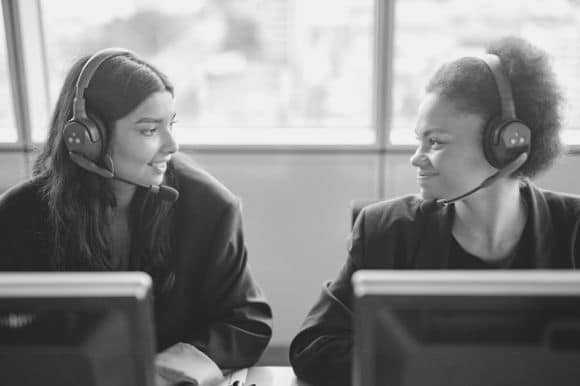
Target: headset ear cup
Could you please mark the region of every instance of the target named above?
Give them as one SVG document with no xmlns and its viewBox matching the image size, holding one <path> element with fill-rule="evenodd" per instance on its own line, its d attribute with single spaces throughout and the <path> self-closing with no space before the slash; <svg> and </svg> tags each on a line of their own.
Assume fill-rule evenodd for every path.
<svg viewBox="0 0 580 386">
<path fill-rule="evenodd" d="M 77 119 L 75 120 L 71 120 L 66 123 L 63 132 L 63 140 L 65 143 L 68 151 L 82 156 L 92 161 L 95 161 L 94 152 L 95 144 L 91 135 L 91 131 L 90 126 L 93 124 L 86 119 Z"/>
<path fill-rule="evenodd" d="M 498 169 L 502 169 L 518 157 L 522 153 L 529 153 L 531 144 L 531 131 L 523 122 L 516 119 L 506 120 L 500 117 L 491 120 L 484 130 L 482 139 L 484 155 L 489 164 Z"/>
<path fill-rule="evenodd" d="M 500 169 L 504 166 L 501 161 L 500 162 L 501 157 L 498 153 L 499 149 L 498 145 L 500 132 L 503 125 L 501 116 L 496 116 L 487 122 L 482 135 L 482 139 L 483 149 L 484 155 L 488 163 L 495 168 Z"/>
<path fill-rule="evenodd" d="M 104 122 L 98 115 L 91 112 L 87 110 L 87 115 L 93 126 L 93 133 L 95 133 L 98 138 L 94 143 L 94 148 L 90 150 L 94 156 L 94 162 L 102 159 L 106 152 L 106 147 L 108 143 L 107 132 L 106 126 Z"/>
<path fill-rule="evenodd" d="M 81 119 L 72 119 L 66 122 L 63 131 L 63 141 L 64 141 L 68 151 L 80 155 L 93 162 L 97 162 L 102 156 L 103 130 L 102 132 L 100 120 L 95 120 L 96 116 L 91 117 L 93 118 Z"/>
</svg>

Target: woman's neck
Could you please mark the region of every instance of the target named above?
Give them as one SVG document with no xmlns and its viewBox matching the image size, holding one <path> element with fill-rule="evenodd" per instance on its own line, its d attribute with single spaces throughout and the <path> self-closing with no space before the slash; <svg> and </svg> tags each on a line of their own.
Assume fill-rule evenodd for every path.
<svg viewBox="0 0 580 386">
<path fill-rule="evenodd" d="M 515 179 L 503 179 L 477 193 L 465 200 L 457 202 L 455 206 L 455 215 L 452 232 L 459 244 L 470 253 L 485 260 L 496 260 L 506 257 L 513 251 L 519 240 L 525 226 L 527 218 L 527 209 L 519 190 L 519 181 Z"/>
<path fill-rule="evenodd" d="M 115 209 L 120 212 L 126 212 L 130 206 L 132 200 L 136 190 L 135 186 L 121 181 L 115 180 L 111 180 L 110 182 L 112 190 L 115 196 L 116 204 Z"/>
</svg>

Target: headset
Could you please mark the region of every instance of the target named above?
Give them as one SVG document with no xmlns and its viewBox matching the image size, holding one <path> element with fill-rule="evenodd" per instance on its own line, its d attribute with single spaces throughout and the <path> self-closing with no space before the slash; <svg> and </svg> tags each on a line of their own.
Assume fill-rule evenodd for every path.
<svg viewBox="0 0 580 386">
<path fill-rule="evenodd" d="M 531 145 L 531 131 L 525 123 L 517 119 L 510 82 L 505 73 L 500 59 L 497 55 L 486 54 L 475 58 L 482 60 L 493 76 L 497 88 L 501 106 L 501 115 L 492 117 L 485 125 L 482 135 L 482 143 L 484 156 L 490 165 L 499 170 L 474 188 L 458 196 L 447 199 L 436 199 L 426 200 L 421 203 L 421 210 L 426 213 L 432 213 L 447 205 L 465 198 L 507 176 L 519 169 L 527 160 Z"/>
<path fill-rule="evenodd" d="M 108 48 L 97 52 L 89 58 L 83 66 L 77 79 L 73 104 L 72 118 L 65 123 L 63 133 L 65 144 L 73 161 L 86 169 L 87 163 L 79 158 L 82 158 L 93 163 L 97 162 L 102 157 L 103 151 L 103 147 L 107 142 L 105 125 L 98 117 L 93 114 L 89 114 L 86 109 L 86 104 L 85 93 L 96 71 L 107 60 L 119 56 L 125 56 L 136 57 L 133 53 L 124 49 Z M 109 168 L 104 169 L 100 168 L 96 169 L 92 167 L 88 170 L 94 172 L 106 178 L 112 178 L 114 172 Z"/>
<path fill-rule="evenodd" d="M 100 66 L 106 61 L 114 57 L 123 56 L 137 58 L 136 54 L 129 50 L 118 48 L 107 48 L 97 52 L 89 58 L 83 66 L 77 78 L 73 103 L 72 117 L 64 124 L 63 133 L 63 139 L 72 161 L 80 167 L 107 179 L 115 179 L 146 188 L 151 192 L 158 195 L 163 200 L 174 202 L 179 198 L 179 191 L 167 185 L 146 185 L 115 175 L 113 160 L 109 157 L 104 157 L 104 147 L 107 143 L 105 124 L 100 118 L 87 112 L 85 94 L 94 75 Z M 97 164 L 102 157 L 103 167 Z"/>
<path fill-rule="evenodd" d="M 484 154 L 488 163 L 499 170 L 505 167 L 523 153 L 529 153 L 531 141 L 531 132 L 528 126 L 517 118 L 513 98 L 510 82 L 505 73 L 500 59 L 497 55 L 489 54 L 478 57 L 486 64 L 494 78 L 497 88 L 501 105 L 501 115 L 496 116 L 489 120 L 484 129 L 482 138 Z"/>
</svg>

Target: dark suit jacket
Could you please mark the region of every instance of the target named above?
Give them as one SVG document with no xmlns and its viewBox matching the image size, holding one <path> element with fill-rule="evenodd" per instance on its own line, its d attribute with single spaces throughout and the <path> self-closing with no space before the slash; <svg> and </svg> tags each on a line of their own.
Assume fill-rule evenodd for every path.
<svg viewBox="0 0 580 386">
<path fill-rule="evenodd" d="M 201 170 L 174 159 L 173 164 L 180 192 L 180 196 L 175 205 L 177 235 L 171 259 L 175 274 L 173 287 L 165 291 L 156 291 L 155 310 L 158 350 L 162 350 L 178 342 L 191 343 L 204 352 L 221 367 L 234 368 L 251 366 L 257 361 L 270 340 L 272 332 L 272 316 L 271 309 L 258 285 L 250 273 L 242 229 L 240 205 L 237 198 L 215 179 Z M 14 187 L 0 197 L 0 271 L 43 271 L 52 270 L 50 263 L 51 250 L 47 203 L 39 193 L 39 179 L 34 179 Z M 130 270 L 141 270 L 131 266 Z"/>
<path fill-rule="evenodd" d="M 290 358 L 294 370 L 299 377 L 316 385 L 349 385 L 351 380 L 352 328 L 352 297 L 351 276 L 357 269 L 441 269 L 450 268 L 448 261 L 454 210 L 454 206 L 450 205 L 437 212 L 426 214 L 420 210 L 421 199 L 415 196 L 408 196 L 398 199 L 377 203 L 363 209 L 354 226 L 349 245 L 349 257 L 335 281 L 325 284 L 322 293 L 306 318 L 300 331 L 291 343 Z M 580 198 L 572 196 L 540 190 L 528 181 L 522 181 L 521 191 L 528 207 L 528 225 L 532 231 L 531 268 L 559 269 L 574 268 L 580 263 Z"/>
</svg>

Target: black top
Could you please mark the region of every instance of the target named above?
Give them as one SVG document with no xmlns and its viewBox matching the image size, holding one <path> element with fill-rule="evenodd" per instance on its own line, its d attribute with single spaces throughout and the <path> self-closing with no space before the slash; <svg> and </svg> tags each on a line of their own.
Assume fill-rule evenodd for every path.
<svg viewBox="0 0 580 386">
<path fill-rule="evenodd" d="M 520 252 L 521 240 L 516 246 L 514 250 L 507 256 L 498 260 L 490 261 L 486 261 L 468 252 L 458 243 L 456 239 L 452 235 L 449 254 L 449 269 L 496 269 L 500 268 L 504 269 L 513 268 L 513 266 L 518 260 L 526 258 Z"/>
<path fill-rule="evenodd" d="M 159 351 L 179 342 L 190 343 L 205 353 L 221 367 L 228 368 L 249 367 L 257 361 L 270 340 L 272 332 L 272 316 L 271 309 L 249 269 L 247 252 L 242 229 L 240 205 L 238 199 L 213 177 L 201 170 L 188 165 L 174 157 L 172 161 L 178 182 L 180 193 L 179 199 L 175 202 L 176 239 L 170 259 L 176 275 L 172 289 L 158 293 L 155 302 L 155 318 Z M 0 196 L 0 271 L 50 271 L 51 245 L 47 202 L 39 193 L 40 184 L 38 179 L 33 179 L 14 187 Z"/>
<path fill-rule="evenodd" d="M 290 349 L 290 360 L 295 372 L 299 377 L 316 385 L 349 385 L 351 380 L 352 330 L 352 295 L 351 276 L 357 269 L 448 269 L 471 263 L 460 254 L 465 252 L 453 246 L 452 227 L 454 215 L 454 205 L 449 205 L 433 213 L 423 213 L 420 209 L 422 201 L 418 196 L 407 196 L 401 198 L 378 203 L 365 207 L 357 218 L 349 242 L 349 257 L 335 281 L 325 283 L 319 297 L 307 316 L 299 332 L 292 342 Z M 521 245 L 508 268 L 514 268 L 521 264 L 528 268 L 561 269 L 575 268 L 580 262 L 580 197 L 541 190 L 528 181 L 522 181 L 520 192 L 526 201 L 528 216 Z"/>
<path fill-rule="evenodd" d="M 525 225 L 519 240 L 515 247 L 508 256 L 494 261 L 486 261 L 466 251 L 457 241 L 452 234 L 451 239 L 449 253 L 449 269 L 524 269 L 533 268 L 530 258 L 531 254 L 530 247 L 530 240 L 532 233 L 532 229 L 531 222 L 527 221 Z"/>
</svg>

